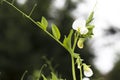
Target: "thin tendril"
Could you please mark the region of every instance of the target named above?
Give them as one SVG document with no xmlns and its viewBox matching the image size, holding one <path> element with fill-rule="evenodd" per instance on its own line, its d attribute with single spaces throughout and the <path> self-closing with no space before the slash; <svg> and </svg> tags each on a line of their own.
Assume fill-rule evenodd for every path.
<svg viewBox="0 0 120 80">
<path fill-rule="evenodd" d="M 15 0 L 12 0 L 12 4 L 14 4 Z"/>
<path fill-rule="evenodd" d="M 23 74 L 21 78 L 21 80 L 23 80 L 25 75 L 28 71 L 26 70 Z"/>
<path fill-rule="evenodd" d="M 47 64 L 46 64 L 42 65 L 42 66 L 40 70 L 40 77 L 42 72 L 42 71 L 44 67 L 47 67 Z"/>
<path fill-rule="evenodd" d="M 34 5 L 29 15 L 30 16 L 31 16 L 37 5 L 38 4 L 34 4 Z"/>
<path fill-rule="evenodd" d="M 14 1 L 15 0 L 13 0 L 11 4 L 10 2 L 6 0 L 2 0 L 11 6 L 15 9 L 22 14 L 36 25 L 39 26 L 41 26 L 37 24 L 37 22 L 30 17 L 32 14 L 34 10 L 37 5 L 37 4 L 34 5 L 29 15 L 26 14 L 19 9 L 15 6 L 13 5 Z M 44 31 L 41 27 L 41 29 L 46 33 L 57 42 L 68 51 L 68 52 L 73 54 L 74 52 L 75 47 L 79 36 L 76 32 L 76 36 L 74 37 L 76 37 L 74 41 L 73 47 L 72 48 L 72 52 L 66 48 L 62 42 L 57 39 L 49 32 L 45 30 Z M 74 57 L 71 55 L 72 63 L 72 69 L 73 73 L 72 71 L 73 75 L 73 80 L 76 80 L 75 67 Z M 25 72 L 22 77 L 21 80 L 23 80 L 24 76 L 27 72 Z M 42 70 L 45 65 L 43 65 L 40 71 L 40 74 Z M 82 77 L 81 78 L 82 80 Z"/>
</svg>

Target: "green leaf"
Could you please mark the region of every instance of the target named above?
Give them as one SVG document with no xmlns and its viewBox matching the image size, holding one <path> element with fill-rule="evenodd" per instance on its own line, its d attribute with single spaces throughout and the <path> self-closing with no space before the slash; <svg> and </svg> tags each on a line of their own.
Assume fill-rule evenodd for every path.
<svg viewBox="0 0 120 80">
<path fill-rule="evenodd" d="M 66 35 L 63 41 L 63 45 L 69 50 L 71 50 L 71 39 L 73 32 L 73 30 L 71 30 L 67 38 Z"/>
<path fill-rule="evenodd" d="M 48 22 L 45 17 L 42 17 L 41 22 L 40 24 L 43 30 L 46 30 L 48 25 Z"/>
<path fill-rule="evenodd" d="M 52 76 L 52 80 L 58 80 L 57 76 L 52 72 L 51 71 Z"/>
<path fill-rule="evenodd" d="M 45 17 L 42 17 L 41 22 L 38 21 L 37 23 L 39 27 L 43 29 L 44 30 L 46 30 L 48 25 L 48 22 Z"/>
<path fill-rule="evenodd" d="M 43 80 L 47 80 L 47 79 L 42 73 Z"/>
<path fill-rule="evenodd" d="M 89 16 L 87 20 L 86 21 L 86 25 L 88 25 L 93 19 L 94 12 L 92 11 Z"/>
<path fill-rule="evenodd" d="M 52 33 L 56 39 L 60 39 L 61 35 L 59 30 L 57 26 L 54 24 L 52 24 Z"/>
</svg>

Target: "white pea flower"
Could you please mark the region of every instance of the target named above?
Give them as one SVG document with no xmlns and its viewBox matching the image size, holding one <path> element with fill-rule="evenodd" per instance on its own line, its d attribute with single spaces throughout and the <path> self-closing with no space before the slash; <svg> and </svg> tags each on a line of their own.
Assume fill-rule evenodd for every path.
<svg viewBox="0 0 120 80">
<path fill-rule="evenodd" d="M 80 32 L 80 34 L 87 34 L 88 33 L 88 29 L 86 27 L 86 20 L 78 18 L 79 19 L 77 19 L 73 22 L 72 27 L 73 29 Z"/>
<path fill-rule="evenodd" d="M 83 64 L 83 71 L 85 76 L 87 77 L 91 77 L 93 74 L 93 72 L 91 68 L 89 68 L 91 67 L 85 64 Z"/>
</svg>

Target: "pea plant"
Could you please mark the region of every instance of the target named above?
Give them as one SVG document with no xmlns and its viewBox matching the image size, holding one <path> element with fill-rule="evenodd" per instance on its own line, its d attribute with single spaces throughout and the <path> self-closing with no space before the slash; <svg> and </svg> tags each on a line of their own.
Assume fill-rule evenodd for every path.
<svg viewBox="0 0 120 80">
<path fill-rule="evenodd" d="M 83 80 L 83 77 L 85 80 L 85 78 L 89 79 L 93 74 L 93 72 L 91 68 L 90 69 L 90 65 L 87 65 L 87 64 L 83 62 L 83 60 L 80 55 L 80 54 L 75 51 L 76 46 L 77 47 L 81 49 L 84 47 L 84 43 L 86 39 L 91 38 L 92 38 L 93 34 L 93 31 L 94 25 L 91 23 L 93 20 L 94 11 L 92 11 L 86 20 L 81 18 L 76 19 L 71 26 L 72 29 L 70 30 L 69 34 L 64 37 L 63 41 L 60 40 L 61 36 L 61 33 L 57 26 L 55 24 L 51 24 L 51 31 L 53 32 L 50 32 L 47 30 L 48 26 L 48 22 L 44 16 L 43 18 L 42 16 L 41 21 L 36 21 L 31 18 L 31 15 L 36 5 L 35 5 L 30 13 L 31 14 L 27 14 L 25 13 L 21 10 L 17 8 L 14 4 L 14 0 L 11 2 L 10 2 L 6 0 L 2 0 L 2 2 L 6 3 L 12 7 L 27 18 L 41 29 L 49 36 L 52 38 L 63 47 L 66 49 L 71 57 L 71 62 L 72 70 L 71 68 L 73 80 L 77 80 L 76 77 L 77 76 L 81 77 L 80 78 L 80 80 Z M 56 73 L 51 72 L 51 77 L 52 78 L 48 79 L 47 78 L 44 74 L 40 73 L 42 75 L 42 79 L 45 80 L 63 80 L 65 79 L 60 79 L 54 74 Z M 76 73 L 75 68 L 76 68 L 80 71 L 80 75 L 76 75 Z M 23 80 L 24 76 L 24 74 L 22 78 L 21 80 Z M 77 66 L 77 67 L 74 66 L 78 65 Z"/>
</svg>

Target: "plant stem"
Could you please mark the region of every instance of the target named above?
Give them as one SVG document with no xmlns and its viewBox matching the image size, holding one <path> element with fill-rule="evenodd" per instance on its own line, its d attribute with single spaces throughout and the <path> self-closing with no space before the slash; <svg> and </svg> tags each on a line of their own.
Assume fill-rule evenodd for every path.
<svg viewBox="0 0 120 80">
<path fill-rule="evenodd" d="M 77 42 L 79 34 L 76 32 L 75 31 L 74 43 L 73 44 L 71 56 L 72 64 L 72 70 L 73 80 L 77 80 L 76 79 L 75 66 L 74 55 L 73 57 L 74 52 Z"/>
<path fill-rule="evenodd" d="M 82 68 L 81 70 L 82 66 L 81 65 L 79 71 L 80 69 L 80 80 L 82 80 Z"/>
<path fill-rule="evenodd" d="M 23 15 L 31 21 L 32 21 L 35 25 L 40 26 L 37 24 L 35 20 L 34 20 L 29 16 L 23 12 L 11 3 L 6 0 L 2 0 L 11 6 Z M 42 27 L 41 29 L 51 37 L 63 47 L 69 52 L 69 50 L 68 49 L 64 47 L 64 45 L 51 34 L 47 31 L 42 29 Z M 40 28 L 40 27 L 39 27 L 39 28 Z"/>
<path fill-rule="evenodd" d="M 23 80 L 25 75 L 28 71 L 26 70 L 23 74 L 20 80 Z"/>
<path fill-rule="evenodd" d="M 73 52 L 74 52 L 77 42 L 79 34 L 76 32 L 75 31 L 74 43 L 73 44 L 73 48 L 72 46 Z"/>
<path fill-rule="evenodd" d="M 74 58 L 75 57 L 71 56 L 72 64 L 72 70 L 73 80 L 77 80 L 76 79 L 75 66 Z"/>
<path fill-rule="evenodd" d="M 51 37 L 63 47 L 70 53 L 71 53 L 72 67 L 72 70 L 73 80 L 77 80 L 76 79 L 75 67 L 74 56 L 72 54 L 74 54 L 74 50 L 78 39 L 79 33 L 78 35 L 77 31 L 74 39 L 74 43 L 72 48 L 72 52 L 70 51 L 65 47 L 64 46 L 62 42 L 61 42 L 57 39 L 50 33 L 48 31 L 44 30 L 40 27 L 38 28 L 40 28 Z M 29 15 L 26 14 L 19 9 L 11 3 L 9 1 L 5 0 L 2 0 L 11 6 L 23 15 L 35 24 L 35 25 L 39 26 L 41 26 L 37 24 L 37 22 L 30 17 L 34 9 L 33 9 Z M 81 79 L 82 80 L 82 76 Z M 80 69 L 80 71 L 81 71 L 81 70 Z M 81 75 L 82 75 L 82 74 L 81 73 Z"/>
<path fill-rule="evenodd" d="M 29 15 L 30 16 L 31 16 L 34 10 L 37 5 L 38 4 L 34 4 L 34 5 Z"/>
</svg>

